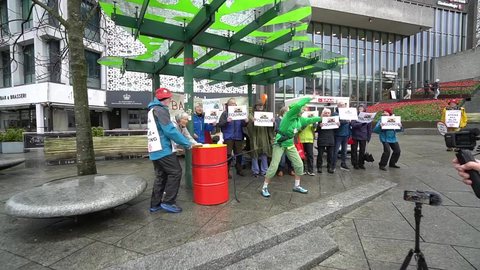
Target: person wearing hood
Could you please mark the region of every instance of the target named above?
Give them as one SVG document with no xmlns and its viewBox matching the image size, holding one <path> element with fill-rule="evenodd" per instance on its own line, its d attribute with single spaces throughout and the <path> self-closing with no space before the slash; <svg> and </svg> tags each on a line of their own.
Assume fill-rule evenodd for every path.
<svg viewBox="0 0 480 270">
<path fill-rule="evenodd" d="M 383 145 L 384 151 L 382 155 L 380 160 L 379 165 L 380 170 L 387 171 L 386 166 L 388 162 L 390 168 L 401 168 L 396 164 L 400 157 L 401 152 L 396 133 L 403 130 L 403 126 L 400 124 L 401 130 L 394 130 L 390 129 L 384 130 L 382 128 L 383 124 L 380 118 L 376 126 L 373 131 L 378 134 L 380 140 Z M 386 108 L 383 112 L 382 116 L 392 116 L 394 112 L 390 109 Z M 394 151 L 390 157 L 391 150 Z"/>
<path fill-rule="evenodd" d="M 457 110 L 461 111 L 461 115 L 459 127 L 457 128 L 447 128 L 448 133 L 449 132 L 454 132 L 459 131 L 464 127 L 467 125 L 467 119 L 468 121 L 467 115 L 464 108 L 459 106 L 459 103 L 457 99 L 454 99 L 449 101 L 449 106 L 445 108 L 444 108 L 441 121 L 445 123 L 445 119 L 447 110 Z M 447 151 L 452 151 L 455 149 L 451 148 L 447 148 Z"/>
<path fill-rule="evenodd" d="M 228 145 L 227 146 L 227 156 L 229 159 L 228 164 L 228 168 L 230 168 L 231 161 L 230 156 L 231 158 L 232 149 L 234 154 L 240 156 L 236 156 L 236 162 L 235 167 L 238 175 L 245 176 L 244 171 L 243 173 L 242 156 L 238 154 L 242 153 L 244 137 L 243 131 L 243 127 L 247 126 L 249 121 L 248 117 L 243 120 L 232 120 L 232 118 L 228 117 L 228 106 L 237 106 L 235 98 L 230 98 L 226 104 L 226 110 L 222 114 L 219 119 L 218 127 L 219 126 L 223 134 L 224 144 Z M 229 179 L 231 176 L 229 173 Z"/>
<path fill-rule="evenodd" d="M 431 86 L 429 82 L 429 80 L 425 80 L 424 85 L 424 94 L 423 98 L 426 99 L 430 98 L 429 97 L 429 91 Z"/>
<path fill-rule="evenodd" d="M 350 135 L 350 120 L 340 120 L 340 127 L 336 130 L 335 137 L 334 157 L 333 160 L 333 171 L 335 171 L 338 158 L 338 153 L 341 146 L 341 169 L 346 171 L 350 171 L 350 168 L 346 165 L 347 147 L 348 143 L 348 139 Z M 346 104 L 343 102 L 339 102 L 334 114 L 331 116 L 339 116 L 339 112 L 338 108 L 345 108 Z"/>
<path fill-rule="evenodd" d="M 306 97 L 289 106 L 290 110 L 286 113 L 282 120 L 277 135 L 276 133 L 275 144 L 272 148 L 273 148 L 272 160 L 267 172 L 262 190 L 262 195 L 265 197 L 270 197 L 270 194 L 268 190 L 268 184 L 275 175 L 282 156 L 285 152 L 288 158 L 292 161 L 295 173 L 295 184 L 293 190 L 294 192 L 298 192 L 304 194 L 308 193 L 308 191 L 300 186 L 301 175 L 303 175 L 303 163 L 295 146 L 293 140 L 302 126 L 306 126 L 321 121 L 321 117 L 317 117 L 305 118 L 301 116 L 305 110 L 305 105 L 317 97 L 313 96 L 310 98 Z"/>
<path fill-rule="evenodd" d="M 153 163 L 155 172 L 155 178 L 153 186 L 150 210 L 152 212 L 158 211 L 162 208 L 173 213 L 178 213 L 183 210 L 175 204 L 182 176 L 182 168 L 174 151 L 174 145 L 175 143 L 187 149 L 191 149 L 191 144 L 187 138 L 181 133 L 177 129 L 171 119 L 169 111 L 169 107 L 172 95 L 168 89 L 159 87 L 156 91 L 155 99 L 147 106 L 150 110 L 148 114 L 148 146 L 149 156 Z"/>
<path fill-rule="evenodd" d="M 367 143 L 370 141 L 372 132 L 372 126 L 371 122 L 369 123 L 364 123 L 354 120 L 350 122 L 351 128 L 352 138 L 354 142 L 351 149 L 351 160 L 352 164 L 356 170 L 360 169 L 364 170 L 366 169 L 364 165 L 365 163 L 364 157 Z M 358 113 L 362 112 L 366 112 L 367 107 L 366 104 L 360 104 L 358 108 Z M 359 153 L 358 151 L 358 147 L 360 147 Z"/>
<path fill-rule="evenodd" d="M 205 114 L 203 111 L 203 106 L 200 102 L 195 105 L 195 113 L 193 117 L 194 125 L 194 139 L 199 143 L 205 144 L 206 143 L 205 132 L 210 132 L 214 130 L 215 128 L 216 122 L 209 124 L 204 122 L 204 118 Z"/>
<path fill-rule="evenodd" d="M 254 112 L 264 112 L 265 110 L 265 103 L 259 99 L 253 108 L 253 112 L 250 113 L 249 118 L 248 126 L 247 127 L 248 131 L 250 148 L 251 150 L 258 149 L 258 150 L 251 152 L 252 164 L 252 170 L 254 177 L 258 177 L 260 175 L 265 175 L 268 169 L 268 157 L 272 157 L 272 148 L 268 146 L 272 145 L 275 138 L 275 118 L 267 119 L 273 123 L 273 127 L 255 126 L 256 117 L 254 119 Z M 261 163 L 259 168 L 258 162 L 259 158 Z"/>
</svg>

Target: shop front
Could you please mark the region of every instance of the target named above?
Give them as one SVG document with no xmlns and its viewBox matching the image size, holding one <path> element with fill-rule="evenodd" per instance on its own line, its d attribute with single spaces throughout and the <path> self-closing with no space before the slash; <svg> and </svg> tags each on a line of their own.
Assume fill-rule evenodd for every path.
<svg viewBox="0 0 480 270">
<path fill-rule="evenodd" d="M 139 130 L 147 128 L 147 121 L 148 105 L 152 99 L 152 93 L 143 91 L 106 91 L 106 100 L 107 106 L 112 109 L 107 113 L 108 125 L 110 130 L 121 129 Z"/>
</svg>

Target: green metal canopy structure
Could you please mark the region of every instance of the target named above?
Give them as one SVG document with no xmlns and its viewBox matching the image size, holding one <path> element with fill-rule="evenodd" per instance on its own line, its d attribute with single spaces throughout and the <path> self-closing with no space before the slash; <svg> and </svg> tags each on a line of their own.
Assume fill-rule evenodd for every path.
<svg viewBox="0 0 480 270">
<path fill-rule="evenodd" d="M 187 111 L 193 109 L 193 78 L 211 80 L 210 84 L 229 82 L 228 86 L 239 86 L 248 85 L 250 107 L 252 102 L 252 84 L 269 85 L 281 80 L 296 77 L 314 78 L 316 73 L 326 70 L 338 70 L 348 59 L 341 55 L 326 51 L 312 43 L 306 34 L 311 16 L 310 0 L 116 0 L 99 0 L 103 10 L 115 23 L 128 31 L 146 47 L 145 54 L 128 57 L 121 57 L 114 55 L 103 57 L 99 60 L 99 64 L 119 68 L 125 71 L 149 73 L 153 75 L 154 89 L 160 86 L 160 75 L 184 76 L 184 92 L 189 96 L 185 107 Z M 187 185 L 191 185 L 191 177 L 188 173 L 191 159 L 187 150 Z M 189 131 L 193 133 L 193 127 L 190 122 Z"/>
</svg>

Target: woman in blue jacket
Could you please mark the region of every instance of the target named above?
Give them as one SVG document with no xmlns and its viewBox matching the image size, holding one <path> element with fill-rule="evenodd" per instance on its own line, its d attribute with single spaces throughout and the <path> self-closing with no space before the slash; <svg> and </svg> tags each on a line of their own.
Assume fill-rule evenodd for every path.
<svg viewBox="0 0 480 270">
<path fill-rule="evenodd" d="M 210 132 L 214 130 L 215 128 L 216 122 L 212 123 L 213 124 L 204 123 L 204 115 L 203 108 L 202 104 L 198 103 L 195 107 L 195 113 L 193 117 L 194 127 L 194 139 L 199 143 L 205 144 L 205 131 Z"/>
<path fill-rule="evenodd" d="M 400 157 L 401 152 L 397 137 L 396 132 L 403 131 L 403 126 L 400 124 L 401 129 L 397 130 L 382 130 L 383 123 L 381 123 L 381 117 L 373 131 L 378 134 L 379 134 L 379 138 L 383 145 L 384 151 L 381 158 L 379 165 L 380 170 L 386 171 L 386 166 L 389 160 L 390 159 L 389 167 L 392 168 L 401 168 L 396 165 Z M 384 109 L 382 116 L 389 116 L 393 115 L 392 109 Z M 393 152 L 390 158 L 390 156 L 390 148 Z"/>
</svg>

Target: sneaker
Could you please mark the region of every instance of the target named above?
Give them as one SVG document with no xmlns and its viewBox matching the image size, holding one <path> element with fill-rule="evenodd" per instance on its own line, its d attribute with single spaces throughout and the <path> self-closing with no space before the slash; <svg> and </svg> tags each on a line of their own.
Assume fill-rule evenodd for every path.
<svg viewBox="0 0 480 270">
<path fill-rule="evenodd" d="M 317 170 L 318 171 L 316 172 L 321 174 L 322 172 L 322 168 L 318 168 Z"/>
<path fill-rule="evenodd" d="M 328 173 L 332 174 L 335 173 L 336 169 L 335 167 L 331 167 L 329 168 L 328 169 Z"/>
<path fill-rule="evenodd" d="M 401 167 L 399 166 L 398 166 L 395 164 L 391 165 L 388 166 L 391 168 L 395 168 L 399 169 Z"/>
<path fill-rule="evenodd" d="M 366 169 L 364 165 L 359 165 L 359 168 L 362 170 L 366 170 Z"/>
<path fill-rule="evenodd" d="M 175 204 L 163 204 L 162 202 L 161 207 L 162 208 L 170 212 L 174 213 L 178 213 L 182 212 L 182 208 L 178 206 Z"/>
<path fill-rule="evenodd" d="M 358 165 L 354 165 L 354 168 L 355 170 L 359 170 L 359 166 Z"/>
<path fill-rule="evenodd" d="M 247 175 L 242 171 L 237 171 L 237 175 L 242 176 L 243 177 Z"/>
<path fill-rule="evenodd" d="M 290 174 L 291 176 L 295 176 L 295 172 L 293 171 L 291 171 Z"/>
<path fill-rule="evenodd" d="M 259 178 L 259 174 L 258 173 L 254 173 L 253 176 L 257 178 L 258 176 Z"/>
<path fill-rule="evenodd" d="M 265 177 L 266 175 L 266 173 L 261 173 L 261 175 Z"/>
<path fill-rule="evenodd" d="M 339 169 L 346 171 L 350 171 L 350 168 L 345 164 L 341 165 L 341 168 Z"/>
<path fill-rule="evenodd" d="M 160 206 L 156 206 L 158 207 L 152 207 L 150 208 L 150 212 L 155 212 L 163 208 Z"/>
<path fill-rule="evenodd" d="M 294 192 L 298 192 L 303 194 L 307 194 L 308 192 L 309 191 L 305 189 L 300 186 L 295 186 L 293 189 Z"/>
<path fill-rule="evenodd" d="M 265 197 L 270 197 L 270 194 L 267 188 L 262 188 L 262 195 Z"/>
<path fill-rule="evenodd" d="M 449 152 L 454 150 L 452 149 L 454 148 L 449 148 L 445 151 L 449 151 Z"/>
<path fill-rule="evenodd" d="M 386 171 L 388 170 L 384 167 L 386 166 L 379 166 L 379 169 L 385 171 Z"/>
<path fill-rule="evenodd" d="M 315 176 L 315 173 L 311 172 L 306 173 L 310 176 Z"/>
<path fill-rule="evenodd" d="M 279 172 L 278 173 L 277 175 L 280 177 L 283 177 L 283 172 L 281 171 Z"/>
</svg>

